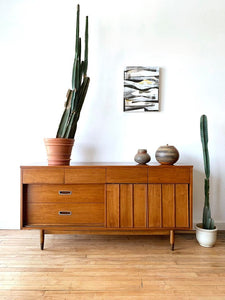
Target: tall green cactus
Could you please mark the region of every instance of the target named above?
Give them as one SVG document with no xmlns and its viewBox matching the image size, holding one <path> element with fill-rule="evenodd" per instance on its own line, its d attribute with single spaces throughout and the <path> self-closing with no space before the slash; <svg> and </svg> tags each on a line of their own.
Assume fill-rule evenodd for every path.
<svg viewBox="0 0 225 300">
<path fill-rule="evenodd" d="M 200 119 L 200 132 L 202 145 L 203 153 L 204 164 L 205 176 L 206 176 L 205 180 L 204 189 L 205 195 L 205 199 L 203 213 L 203 228 L 206 229 L 214 229 L 214 221 L 211 217 L 211 213 L 209 201 L 209 191 L 210 183 L 209 185 L 210 171 L 210 165 L 208 147 L 208 126 L 207 117 L 206 115 L 202 115 Z"/>
<path fill-rule="evenodd" d="M 75 53 L 72 74 L 72 90 L 68 90 L 67 95 L 67 99 L 65 103 L 65 107 L 58 129 L 56 137 L 59 138 L 74 138 L 76 131 L 77 127 L 77 123 L 79 119 L 81 110 L 83 105 L 88 88 L 90 80 L 87 76 L 88 58 L 88 17 L 86 17 L 85 30 L 85 38 L 84 61 L 81 60 L 81 39 L 79 36 L 79 30 L 80 8 L 78 3 L 77 7 L 76 28 Z"/>
</svg>

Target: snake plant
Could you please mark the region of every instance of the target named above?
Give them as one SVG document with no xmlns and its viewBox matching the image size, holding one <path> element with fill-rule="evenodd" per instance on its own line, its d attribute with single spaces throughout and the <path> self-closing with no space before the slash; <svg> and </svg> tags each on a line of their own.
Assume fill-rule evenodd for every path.
<svg viewBox="0 0 225 300">
<path fill-rule="evenodd" d="M 79 36 L 80 10 L 79 3 L 77 6 L 76 29 L 75 51 L 75 55 L 73 64 L 72 77 L 72 89 L 69 89 L 67 93 L 67 99 L 65 103 L 65 107 L 58 129 L 57 133 L 56 138 L 74 138 L 76 131 L 77 127 L 77 123 L 79 119 L 81 110 L 83 105 L 88 88 L 90 79 L 87 75 L 88 61 L 88 18 L 86 15 L 85 30 L 85 41 L 84 56 L 84 60 L 81 59 L 81 39 Z"/>
<path fill-rule="evenodd" d="M 208 126 L 207 117 L 206 115 L 202 115 L 200 119 L 200 131 L 202 147 L 203 151 L 204 167 L 205 172 L 204 189 L 205 197 L 203 213 L 203 228 L 206 229 L 213 229 L 215 228 L 214 224 L 214 220 L 211 217 L 211 212 L 209 200 L 209 189 L 210 185 L 209 181 L 210 177 L 210 165 L 208 147 Z"/>
</svg>

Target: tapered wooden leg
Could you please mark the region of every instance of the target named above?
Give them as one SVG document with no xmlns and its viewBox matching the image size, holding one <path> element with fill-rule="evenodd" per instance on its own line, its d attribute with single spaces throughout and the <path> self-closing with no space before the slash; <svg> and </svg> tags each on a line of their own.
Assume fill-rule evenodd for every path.
<svg viewBox="0 0 225 300">
<path fill-rule="evenodd" d="M 174 230 L 171 230 L 170 233 L 170 238 L 171 250 L 174 251 L 174 243 L 175 241 Z"/>
<path fill-rule="evenodd" d="M 40 247 L 42 251 L 44 248 L 44 230 L 40 230 Z"/>
</svg>

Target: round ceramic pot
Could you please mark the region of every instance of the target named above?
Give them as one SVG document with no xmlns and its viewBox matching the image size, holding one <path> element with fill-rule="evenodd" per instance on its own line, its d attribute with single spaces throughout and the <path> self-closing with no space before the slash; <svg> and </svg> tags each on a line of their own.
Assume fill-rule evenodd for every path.
<svg viewBox="0 0 225 300">
<path fill-rule="evenodd" d="M 138 151 L 134 158 L 135 161 L 139 164 L 145 164 L 151 160 L 151 158 L 149 154 L 148 154 L 146 149 L 138 149 Z"/>
<path fill-rule="evenodd" d="M 166 165 L 173 165 L 179 158 L 179 153 L 177 149 L 173 146 L 169 146 L 168 144 L 164 146 L 160 146 L 157 150 L 155 154 L 155 157 L 157 161 L 161 164 Z"/>
<path fill-rule="evenodd" d="M 202 224 L 196 224 L 195 229 L 196 227 L 196 238 L 200 245 L 204 247 L 213 247 L 215 245 L 217 237 L 217 230 L 216 226 L 215 229 L 204 229 L 202 228 Z"/>
<path fill-rule="evenodd" d="M 44 140 L 46 148 L 48 160 L 48 164 L 49 166 L 68 165 L 70 164 L 70 158 L 74 141 L 74 139 L 58 138 L 45 138 Z"/>
</svg>

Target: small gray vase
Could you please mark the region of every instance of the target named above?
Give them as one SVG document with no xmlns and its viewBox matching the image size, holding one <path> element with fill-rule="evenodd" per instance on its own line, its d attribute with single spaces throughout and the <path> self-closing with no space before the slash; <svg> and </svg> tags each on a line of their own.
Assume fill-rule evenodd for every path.
<svg viewBox="0 0 225 300">
<path fill-rule="evenodd" d="M 150 155 L 148 154 L 146 149 L 138 149 L 138 151 L 134 158 L 134 159 L 138 164 L 142 164 L 143 165 L 149 162 L 151 159 Z"/>
</svg>

